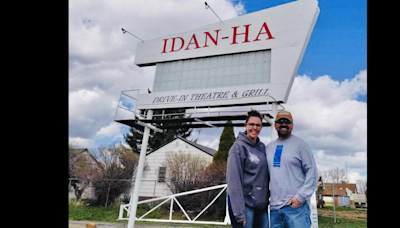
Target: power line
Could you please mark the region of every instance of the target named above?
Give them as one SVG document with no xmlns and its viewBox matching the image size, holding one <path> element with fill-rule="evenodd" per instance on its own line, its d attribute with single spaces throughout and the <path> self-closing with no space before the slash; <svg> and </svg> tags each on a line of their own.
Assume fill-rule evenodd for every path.
<svg viewBox="0 0 400 228">
<path fill-rule="evenodd" d="M 218 16 L 213 10 L 211 7 L 211 6 L 208 5 L 206 1 L 205 3 L 205 7 L 206 9 L 210 8 L 215 15 L 216 15 L 218 19 L 222 22 L 222 21 Z"/>
</svg>

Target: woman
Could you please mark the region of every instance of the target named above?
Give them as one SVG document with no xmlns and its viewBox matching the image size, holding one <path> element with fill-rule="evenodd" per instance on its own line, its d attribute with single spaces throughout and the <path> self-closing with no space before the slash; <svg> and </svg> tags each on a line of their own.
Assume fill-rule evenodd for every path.
<svg viewBox="0 0 400 228">
<path fill-rule="evenodd" d="M 245 123 L 245 132 L 240 132 L 236 140 L 230 149 L 227 162 L 228 206 L 232 227 L 246 227 L 269 228 L 268 213 L 267 209 L 269 201 L 269 178 L 266 158 L 265 145 L 259 140 L 258 135 L 260 134 L 262 126 L 262 116 L 258 111 L 252 110 L 247 113 L 247 117 Z"/>
</svg>

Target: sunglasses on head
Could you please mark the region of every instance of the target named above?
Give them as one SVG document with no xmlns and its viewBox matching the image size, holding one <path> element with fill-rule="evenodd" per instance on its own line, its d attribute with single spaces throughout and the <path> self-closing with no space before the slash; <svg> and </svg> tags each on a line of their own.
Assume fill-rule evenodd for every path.
<svg viewBox="0 0 400 228">
<path fill-rule="evenodd" d="M 290 124 L 293 122 L 287 119 L 283 118 L 281 119 L 280 119 L 277 121 L 274 122 L 280 124 L 287 123 L 285 124 Z"/>
</svg>

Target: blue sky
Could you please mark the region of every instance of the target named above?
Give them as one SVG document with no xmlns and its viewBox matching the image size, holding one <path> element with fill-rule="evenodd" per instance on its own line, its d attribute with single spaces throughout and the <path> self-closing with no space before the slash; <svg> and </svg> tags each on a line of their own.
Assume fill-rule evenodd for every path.
<svg viewBox="0 0 400 228">
<path fill-rule="evenodd" d="M 194 29 L 218 21 L 210 10 L 205 9 L 203 0 L 184 1 L 178 0 L 136 0 L 102 1 L 90 0 L 86 1 L 73 0 L 69 2 L 69 140 L 93 151 L 99 145 L 108 146 L 124 140 L 123 136 L 130 128 L 114 121 L 119 99 L 122 91 L 140 88 L 140 93 L 145 93 L 152 85 L 155 73 L 155 67 L 139 67 L 133 64 L 138 40 L 130 35 L 121 33 L 123 28 L 144 40 L 151 39 Z M 292 112 L 298 121 L 293 132 L 309 143 L 321 168 L 345 167 L 345 160 L 353 180 L 366 176 L 366 110 L 367 94 L 366 90 L 367 60 L 367 17 L 366 0 L 318 0 L 320 13 L 298 71 L 285 108 Z M 209 0 L 207 2 L 222 20 L 237 17 L 243 5 L 246 14 L 290 2 L 286 0 L 264 0 L 260 1 L 250 0 L 235 1 L 223 0 Z M 203 129 L 198 142 L 206 146 L 217 149 L 222 128 L 216 129 Z M 264 129 L 260 137 L 267 144 L 270 139 L 270 129 Z M 196 129 L 188 139 L 193 139 L 197 137 Z M 235 127 L 235 134 L 243 129 Z M 125 102 L 124 106 L 133 107 Z"/>
<path fill-rule="evenodd" d="M 351 78 L 361 70 L 367 68 L 367 0 L 320 0 L 318 4 L 320 9 L 320 13 L 302 61 L 297 73 L 299 75 L 305 74 L 309 76 L 313 79 L 324 74 L 331 76 L 333 79 L 341 81 Z M 276 0 L 260 1 L 256 0 L 243 1 L 247 12 L 248 13 L 294 1 Z M 358 100 L 363 101 L 367 100 L 366 96 L 359 96 Z"/>
</svg>

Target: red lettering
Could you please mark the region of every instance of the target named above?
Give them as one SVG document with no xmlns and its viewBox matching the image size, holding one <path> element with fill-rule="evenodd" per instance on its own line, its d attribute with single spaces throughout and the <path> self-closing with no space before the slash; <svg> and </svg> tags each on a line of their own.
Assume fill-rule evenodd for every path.
<svg viewBox="0 0 400 228">
<path fill-rule="evenodd" d="M 233 42 L 230 44 L 237 44 L 236 40 L 236 36 L 239 35 L 245 35 L 245 41 L 241 43 L 250 42 L 248 39 L 248 35 L 249 27 L 251 24 L 247 24 L 249 25 L 244 25 L 246 28 L 246 32 L 244 33 L 237 33 L 237 28 L 240 26 L 232 27 L 234 29 L 233 34 Z"/>
<path fill-rule="evenodd" d="M 256 39 L 252 41 L 260 41 L 259 37 L 260 35 L 261 34 L 267 34 L 268 36 L 269 37 L 265 40 L 272 39 L 274 39 L 274 36 L 273 38 L 268 27 L 265 21 L 259 32 Z M 264 28 L 266 32 L 261 33 L 263 32 L 262 31 Z"/>
<path fill-rule="evenodd" d="M 189 46 L 192 44 L 195 44 L 196 46 L 196 48 L 194 49 L 200 48 L 197 41 L 195 34 L 193 34 L 191 39 L 188 44 L 186 49 L 183 50 L 189 50 Z M 194 42 L 195 43 L 192 43 L 192 39 Z"/>
<path fill-rule="evenodd" d="M 172 39 L 172 45 L 170 53 L 171 52 L 175 52 L 181 50 L 184 45 L 184 41 L 183 38 L 179 37 L 175 37 L 173 38 Z M 181 47 L 177 50 L 174 50 L 175 44 L 175 39 L 178 38 L 182 41 Z"/>
<path fill-rule="evenodd" d="M 163 39 L 164 41 L 164 45 L 163 52 L 161 53 L 166 53 L 166 48 L 167 40 L 169 39 Z"/>
<path fill-rule="evenodd" d="M 207 37 L 209 37 L 215 45 L 217 45 L 218 37 L 218 33 L 220 30 L 220 29 L 218 30 L 214 30 L 216 33 L 216 37 L 215 39 L 211 36 L 209 32 L 203 32 L 206 34 L 205 41 L 205 45 L 202 47 L 209 47 L 207 44 Z"/>
</svg>

